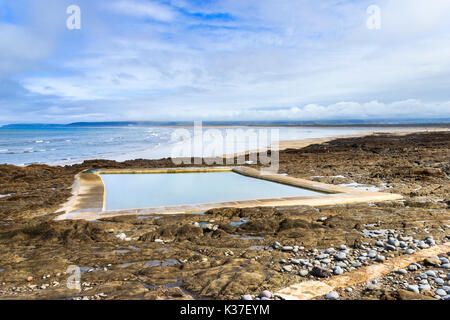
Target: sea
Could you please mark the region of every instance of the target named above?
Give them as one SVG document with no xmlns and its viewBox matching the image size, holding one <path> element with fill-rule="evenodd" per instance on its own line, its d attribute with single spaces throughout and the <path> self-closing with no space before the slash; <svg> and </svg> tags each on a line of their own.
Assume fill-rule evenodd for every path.
<svg viewBox="0 0 450 320">
<path fill-rule="evenodd" d="M 179 137 L 175 139 L 181 127 L 167 126 L 155 126 L 73 127 L 69 126 L 51 127 L 36 125 L 15 127 L 0 127 L 0 164 L 11 164 L 21 166 L 33 164 L 68 165 L 94 159 L 107 159 L 121 161 L 136 159 L 159 159 L 171 156 L 174 146 L 182 143 Z M 373 127 L 319 126 L 298 126 L 216 126 L 213 133 L 225 136 L 231 130 L 255 130 L 259 132 L 266 131 L 270 137 L 273 130 L 277 130 L 278 140 L 283 141 L 330 137 L 338 135 L 353 135 L 365 132 L 383 132 L 396 130 L 396 128 Z M 244 141 L 235 147 L 235 152 L 242 152 L 252 148 Z M 194 127 L 183 127 L 184 132 L 194 135 Z M 211 128 L 204 127 L 202 133 Z M 407 130 L 408 128 L 402 127 L 397 130 Z"/>
</svg>

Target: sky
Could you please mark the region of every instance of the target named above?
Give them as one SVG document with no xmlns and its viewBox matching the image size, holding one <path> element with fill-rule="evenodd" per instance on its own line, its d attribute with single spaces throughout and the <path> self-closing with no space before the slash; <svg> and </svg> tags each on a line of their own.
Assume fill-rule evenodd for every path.
<svg viewBox="0 0 450 320">
<path fill-rule="evenodd" d="M 0 124 L 15 123 L 67 123 L 83 121 L 188 120 L 291 120 L 308 121 L 356 119 L 366 120 L 391 118 L 400 119 L 430 118 L 435 119 L 450 118 L 450 0 L 440 0 L 177 0 L 0 0 Z M 70 15 L 66 10 L 72 4 L 80 7 L 80 29 L 68 29 L 66 23 Z M 367 10 L 372 4 L 380 8 L 380 29 L 368 28 L 367 20 L 374 17 Z"/>
</svg>

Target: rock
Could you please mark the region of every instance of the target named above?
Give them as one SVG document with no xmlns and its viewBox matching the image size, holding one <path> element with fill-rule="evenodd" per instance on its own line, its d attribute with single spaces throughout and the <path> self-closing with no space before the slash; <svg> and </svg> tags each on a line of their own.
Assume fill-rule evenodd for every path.
<svg viewBox="0 0 450 320">
<path fill-rule="evenodd" d="M 253 300 L 252 296 L 247 294 L 248 295 L 243 295 L 242 298 L 242 300 L 247 300 L 245 301 L 249 300 Z"/>
<path fill-rule="evenodd" d="M 326 296 L 325 294 L 325 299 L 332 300 L 337 300 L 339 298 L 339 294 L 335 291 L 333 291 L 329 292 Z"/>
<path fill-rule="evenodd" d="M 336 250 L 333 248 L 329 248 L 325 250 L 324 253 L 329 254 L 334 253 Z"/>
<path fill-rule="evenodd" d="M 354 290 L 350 287 L 349 287 L 344 290 L 347 292 L 351 292 Z"/>
<path fill-rule="evenodd" d="M 402 275 L 406 275 L 407 274 L 407 270 L 404 269 L 400 269 L 395 272 Z"/>
<path fill-rule="evenodd" d="M 302 270 L 299 272 L 300 276 L 306 277 L 309 273 L 308 270 Z"/>
<path fill-rule="evenodd" d="M 440 278 L 436 278 L 435 280 L 434 278 L 435 283 L 439 285 L 442 285 L 446 282 L 444 280 Z"/>
<path fill-rule="evenodd" d="M 375 260 L 375 261 L 380 262 L 386 261 L 385 260 L 386 258 L 384 256 L 380 255 L 376 257 Z"/>
<path fill-rule="evenodd" d="M 334 270 L 334 274 L 336 275 L 340 275 L 344 273 L 343 269 L 341 267 L 337 266 Z"/>
<path fill-rule="evenodd" d="M 300 264 L 300 260 L 296 259 L 291 259 L 291 264 L 299 265 Z"/>
<path fill-rule="evenodd" d="M 323 259 L 327 258 L 330 256 L 327 254 L 321 254 L 317 256 L 314 258 L 320 260 Z"/>
<path fill-rule="evenodd" d="M 347 250 L 347 246 L 344 244 L 341 245 L 337 248 L 342 251 L 343 250 Z"/>
<path fill-rule="evenodd" d="M 408 285 L 407 290 L 415 293 L 419 293 L 419 287 L 416 285 Z"/>
<path fill-rule="evenodd" d="M 439 258 L 441 262 L 441 264 L 443 264 L 450 263 L 449 259 L 445 258 L 446 257 L 442 257 L 440 258 Z"/>
<path fill-rule="evenodd" d="M 384 243 L 382 241 L 378 240 L 377 240 L 375 244 L 375 245 L 379 247 L 383 247 L 384 245 Z"/>
<path fill-rule="evenodd" d="M 287 261 L 285 259 L 281 259 L 280 262 L 281 264 L 285 264 Z"/>
<path fill-rule="evenodd" d="M 407 249 L 406 251 L 405 249 L 405 254 L 412 254 L 416 251 L 412 249 Z"/>
<path fill-rule="evenodd" d="M 292 266 L 290 265 L 285 265 L 287 266 L 283 266 L 283 270 L 287 272 L 291 272 L 292 270 Z"/>
<path fill-rule="evenodd" d="M 363 265 L 359 262 L 356 262 L 352 264 L 352 267 L 357 268 L 362 266 Z"/>
<path fill-rule="evenodd" d="M 369 250 L 368 257 L 371 258 L 375 258 L 377 256 L 377 252 L 373 250 L 371 250 L 370 252 Z"/>
<path fill-rule="evenodd" d="M 432 270 L 427 270 L 425 273 L 427 276 L 435 278 L 437 277 L 436 272 Z"/>
<path fill-rule="evenodd" d="M 123 233 L 119 233 L 121 234 L 116 235 L 116 237 L 122 240 L 124 240 L 126 237 L 127 236 Z"/>
<path fill-rule="evenodd" d="M 392 237 L 388 239 L 388 243 L 393 246 L 397 247 L 400 246 L 400 242 L 395 238 L 392 238 Z"/>
<path fill-rule="evenodd" d="M 34 279 L 32 278 L 34 277 L 30 276 L 28 278 L 27 276 L 27 281 L 30 282 Z"/>
<path fill-rule="evenodd" d="M 412 264 L 408 266 L 408 270 L 411 271 L 417 271 L 418 269 L 418 267 L 416 265 Z"/>
<path fill-rule="evenodd" d="M 293 249 L 293 247 L 291 246 L 284 246 L 280 249 L 283 251 L 292 251 Z"/>
<path fill-rule="evenodd" d="M 431 290 L 431 286 L 427 284 L 420 284 L 419 286 L 419 290 L 421 291 L 426 290 Z"/>
<path fill-rule="evenodd" d="M 441 296 L 446 296 L 447 294 L 448 293 L 444 290 L 442 289 L 438 289 L 434 291 L 435 294 Z"/>
<path fill-rule="evenodd" d="M 263 297 L 271 299 L 272 297 L 273 299 L 273 294 L 272 292 L 268 290 L 263 290 L 265 291 L 262 291 L 259 295 L 260 298 L 264 298 Z"/>
<path fill-rule="evenodd" d="M 392 245 L 388 244 L 385 246 L 386 251 L 387 250 L 393 251 L 396 250 L 396 247 Z"/>
<path fill-rule="evenodd" d="M 396 292 L 398 296 L 399 301 L 400 300 L 435 300 L 434 298 L 423 295 L 416 292 L 407 291 L 402 289 L 400 289 Z"/>
<path fill-rule="evenodd" d="M 272 246 L 274 249 L 278 249 L 281 248 L 281 244 L 278 242 L 274 242 Z"/>
<path fill-rule="evenodd" d="M 160 239 L 155 239 L 154 242 L 159 243 L 164 243 L 164 240 Z"/>
<path fill-rule="evenodd" d="M 314 266 L 310 273 L 314 276 L 323 278 L 328 277 L 332 275 L 331 271 L 328 270 L 317 266 Z"/>
<path fill-rule="evenodd" d="M 346 254 L 343 252 L 341 252 L 335 255 L 334 256 L 335 259 L 338 260 L 342 261 L 342 260 L 346 259 Z"/>
<path fill-rule="evenodd" d="M 420 241 L 418 245 L 419 248 L 424 249 L 429 248 L 429 245 L 422 241 Z"/>
<path fill-rule="evenodd" d="M 440 266 L 442 263 L 440 259 L 436 257 L 429 257 L 424 260 L 424 264 L 430 266 Z"/>
<path fill-rule="evenodd" d="M 442 265 L 443 268 L 449 270 L 450 268 L 450 263 L 446 263 Z"/>
</svg>

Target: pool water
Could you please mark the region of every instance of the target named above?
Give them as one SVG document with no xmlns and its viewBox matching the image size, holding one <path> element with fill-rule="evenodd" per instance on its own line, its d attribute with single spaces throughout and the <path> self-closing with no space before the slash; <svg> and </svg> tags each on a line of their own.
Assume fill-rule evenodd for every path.
<svg viewBox="0 0 450 320">
<path fill-rule="evenodd" d="M 106 210 L 119 210 L 165 206 L 184 205 L 219 202 L 288 197 L 310 196 L 316 196 L 323 193 L 249 177 L 232 172 L 197 172 L 193 173 L 134 174 L 100 174 L 105 185 L 106 193 Z"/>
</svg>

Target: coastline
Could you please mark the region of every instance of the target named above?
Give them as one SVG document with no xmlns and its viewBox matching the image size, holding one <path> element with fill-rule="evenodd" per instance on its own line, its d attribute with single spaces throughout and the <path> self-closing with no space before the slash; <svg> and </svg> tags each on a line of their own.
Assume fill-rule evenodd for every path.
<svg viewBox="0 0 450 320">
<path fill-rule="evenodd" d="M 377 134 L 328 141 L 326 145 L 302 141 L 293 143 L 299 144 L 309 143 L 305 148 L 280 150 L 280 170 L 290 176 L 337 185 L 356 183 L 403 195 L 405 200 L 317 207 L 313 206 L 283 206 L 244 208 L 221 208 L 199 213 L 171 216 L 132 216 L 107 218 L 90 221 L 54 221 L 56 211 L 70 196 L 75 174 L 88 168 L 163 168 L 173 166 L 169 159 L 128 161 L 124 163 L 102 160 L 64 167 L 54 167 L 43 165 L 26 167 L 0 166 L 2 175 L 1 194 L 14 193 L 9 197 L 1 199 L 0 220 L 0 244 L 4 249 L 0 255 L 0 282 L 6 283 L 0 289 L 0 299 L 26 298 L 32 299 L 239 299 L 245 294 L 255 300 L 261 291 L 269 290 L 275 293 L 300 283 L 311 281 L 328 284 L 328 288 L 334 288 L 342 299 L 395 299 L 404 298 L 408 288 L 403 284 L 414 285 L 420 273 L 434 269 L 437 277 L 445 281 L 445 266 L 430 266 L 405 252 L 410 249 L 417 252 L 418 257 L 423 260 L 422 247 L 437 248 L 430 254 L 436 254 L 445 262 L 449 254 L 439 249 L 450 240 L 449 212 L 450 132 L 433 132 L 402 135 Z M 376 290 L 356 278 L 348 284 L 353 291 L 346 291 L 347 279 L 355 274 L 399 260 L 403 269 L 407 263 L 418 263 L 421 269 L 402 275 L 392 272 L 384 276 L 385 270 L 392 271 L 388 264 L 377 280 Z M 65 271 L 70 264 L 82 267 L 82 281 L 89 284 L 79 293 L 64 287 L 66 279 Z M 437 299 L 438 284 L 430 282 L 430 292 L 410 293 L 409 297 L 420 299 Z M 326 279 L 317 276 L 313 269 L 315 262 L 327 270 Z M 330 249 L 347 254 L 343 261 L 325 252 Z M 406 245 L 388 247 L 390 237 Z M 328 258 L 318 259 L 322 254 L 328 254 Z M 324 299 L 320 294 L 313 299 Z M 52 260 L 50 265 L 41 262 Z M 341 271 L 344 276 L 335 278 Z M 207 228 L 218 225 L 216 230 Z"/>
</svg>

